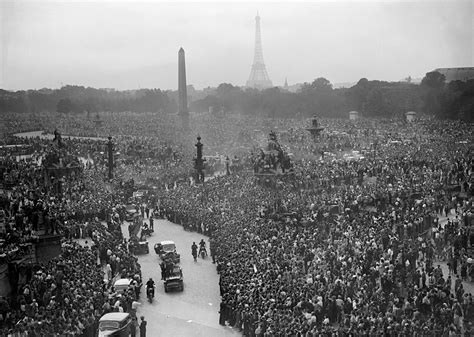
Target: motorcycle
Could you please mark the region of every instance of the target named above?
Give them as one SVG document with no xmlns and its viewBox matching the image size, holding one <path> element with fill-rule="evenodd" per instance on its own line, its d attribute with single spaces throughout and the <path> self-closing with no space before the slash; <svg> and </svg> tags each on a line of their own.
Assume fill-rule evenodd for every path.
<svg viewBox="0 0 474 337">
<path fill-rule="evenodd" d="M 147 236 L 151 236 L 153 232 L 153 230 L 147 226 L 143 226 L 141 230 L 142 235 Z"/>
<path fill-rule="evenodd" d="M 206 255 L 207 257 L 207 252 L 205 247 L 201 247 L 199 251 L 199 255 L 200 255 L 202 259 L 205 259 Z"/>
<path fill-rule="evenodd" d="M 152 286 L 154 287 L 148 287 L 147 290 L 147 296 L 149 303 L 152 303 L 154 296 L 154 290 L 155 292 L 154 288 L 156 287 Z"/>
</svg>

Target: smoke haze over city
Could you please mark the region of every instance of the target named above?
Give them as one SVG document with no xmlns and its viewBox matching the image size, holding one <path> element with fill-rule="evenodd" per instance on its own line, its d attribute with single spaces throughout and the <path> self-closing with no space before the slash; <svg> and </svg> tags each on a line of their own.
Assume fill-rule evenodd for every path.
<svg viewBox="0 0 474 337">
<path fill-rule="evenodd" d="M 186 52 L 187 82 L 198 88 L 216 86 L 224 82 L 236 85 L 246 85 L 253 59 L 255 32 L 255 17 L 258 11 L 260 16 L 263 53 L 269 76 L 275 86 L 282 85 L 287 77 L 289 84 L 313 81 L 317 77 L 325 77 L 333 83 L 356 82 L 361 78 L 397 81 L 409 76 L 419 79 L 434 68 L 473 66 L 473 9 L 471 1 L 417 1 L 321 2 L 279 3 L 263 2 L 259 3 L 227 2 L 221 3 L 185 2 L 75 2 L 3 1 L 0 5 L 1 34 L 0 87 L 7 90 L 54 88 L 67 84 L 123 89 L 150 88 L 177 89 L 177 53 L 181 46 Z"/>
</svg>

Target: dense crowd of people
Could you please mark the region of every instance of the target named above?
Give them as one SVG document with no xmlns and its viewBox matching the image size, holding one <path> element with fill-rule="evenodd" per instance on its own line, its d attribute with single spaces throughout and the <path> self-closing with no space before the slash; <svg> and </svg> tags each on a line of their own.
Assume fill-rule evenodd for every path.
<svg viewBox="0 0 474 337">
<path fill-rule="evenodd" d="M 405 136 L 398 134 L 402 141 L 382 132 L 376 139 L 380 146 L 375 156 L 349 162 L 343 159 L 331 159 L 296 162 L 300 170 L 294 179 L 276 181 L 270 188 L 258 183 L 255 177 L 244 174 L 214 178 L 196 190 L 183 185 L 163 195 L 159 203 L 170 219 L 185 226 L 210 235 L 217 248 L 217 259 L 222 299 L 220 324 L 226 323 L 241 330 L 245 336 L 259 336 L 290 335 L 309 336 L 327 333 L 429 335 L 457 335 L 469 328 L 474 312 L 472 294 L 464 293 L 461 280 L 473 280 L 472 247 L 474 240 L 472 225 L 472 165 L 472 141 L 465 145 L 459 137 L 448 136 L 446 130 L 433 129 L 442 133 L 443 137 L 416 138 L 408 129 Z M 446 276 L 434 262 L 445 246 L 449 253 L 452 274 Z M 428 234 L 434 226 L 443 232 L 444 243 L 438 246 Z M 443 226 L 439 221 L 442 215 L 450 215 L 453 209 L 457 217 Z M 462 193 L 453 193 L 446 187 L 452 184 L 461 186 Z M 461 138 L 469 134 L 460 132 Z"/>
<path fill-rule="evenodd" d="M 236 115 L 217 120 L 204 116 L 191 117 L 190 129 L 183 134 L 175 117 L 162 117 L 119 114 L 116 118 L 104 116 L 104 129 L 114 134 L 115 151 L 121 152 L 115 179 L 106 185 L 105 145 L 88 140 L 66 140 L 66 145 L 75 156 L 92 159 L 78 175 L 64 181 L 60 198 L 54 189 L 44 189 L 40 169 L 25 162 L 7 159 L 6 177 L 16 182 L 3 207 L 16 225 L 8 229 L 9 250 L 21 244 L 39 226 L 66 235 L 60 262 L 41 266 L 41 273 L 52 276 L 40 287 L 53 288 L 51 292 L 71 301 L 77 300 L 64 295 L 64 275 L 73 271 L 77 274 L 66 291 L 82 296 L 93 295 L 86 309 L 63 314 L 69 303 L 36 299 L 38 268 L 15 287 L 19 299 L 14 302 L 3 301 L 1 308 L 9 306 L 16 308 L 10 316 L 3 311 L 2 332 L 29 329 L 33 331 L 83 333 L 106 311 L 133 311 L 134 290 L 120 297 L 106 286 L 96 260 L 103 262 L 107 273 L 141 277 L 136 259 L 128 253 L 120 232 L 120 208 L 129 195 L 124 190 L 124 182 L 133 179 L 140 185 L 160 185 L 150 193 L 154 208 L 173 222 L 211 237 L 211 252 L 220 276 L 220 325 L 230 324 L 247 336 L 311 336 L 336 333 L 359 335 L 382 334 L 413 335 L 458 335 L 469 330 L 474 311 L 473 295 L 465 292 L 462 281 L 474 281 L 473 255 L 474 233 L 472 221 L 473 161 L 471 125 L 459 122 L 424 121 L 413 125 L 389 121 L 362 121 L 322 120 L 323 134 L 315 141 L 305 128 L 307 121 L 261 119 Z M 239 156 L 248 168 L 237 172 L 231 169 L 230 175 L 216 176 L 197 186 L 190 179 L 195 138 L 198 132 L 203 138 L 205 153 Z M 275 130 L 282 149 L 290 155 L 294 170 L 291 175 L 253 176 L 250 158 L 252 150 L 265 147 L 265 136 Z M 65 134 L 89 134 L 90 127 L 73 118 L 60 120 Z M 47 140 L 29 139 L 37 157 L 48 149 Z M 93 248 L 79 248 L 70 239 L 88 236 L 94 243 Z M 55 309 L 41 315 L 29 310 L 34 298 L 43 311 L 50 305 Z M 97 273 L 84 284 L 81 274 L 89 268 Z M 450 270 L 447 276 L 436 263 L 441 260 L 448 262 Z M 45 324 L 52 316 L 59 317 L 57 325 Z M 77 248 L 77 256 L 70 257 L 71 246 Z M 100 220 L 109 222 L 108 229 L 100 224 Z M 84 261 L 74 265 L 76 257 Z"/>
<path fill-rule="evenodd" d="M 129 253 L 120 228 L 121 219 L 115 206 L 121 206 L 125 193 L 111 193 L 103 179 L 104 167 L 95 167 L 76 161 L 80 169 L 62 179 L 60 191 L 46 176 L 50 163 L 32 158 L 18 160 L 13 155 L 2 159 L 2 182 L 13 182 L 12 188 L 4 190 L 1 207 L 3 227 L 0 254 L 2 264 L 7 263 L 11 293 L 9 299 L 2 298 L 0 309 L 0 336 L 48 336 L 52 335 L 71 336 L 95 336 L 99 317 L 112 310 L 132 312 L 131 302 L 137 298 L 114 292 L 112 287 L 115 275 L 141 279 L 140 267 L 135 257 Z M 62 236 L 61 254 L 49 261 L 35 260 L 30 247 L 43 235 L 58 235 Z M 64 149 L 54 148 L 55 152 L 61 151 L 77 158 L 78 150 L 86 148 L 101 148 L 85 140 L 80 146 L 73 141 L 64 141 Z M 43 158 L 49 153 L 44 140 L 36 139 L 30 142 L 38 158 Z M 92 245 L 80 245 L 78 239 L 86 238 Z M 107 228 L 103 224 L 104 220 L 108 222 Z"/>
</svg>

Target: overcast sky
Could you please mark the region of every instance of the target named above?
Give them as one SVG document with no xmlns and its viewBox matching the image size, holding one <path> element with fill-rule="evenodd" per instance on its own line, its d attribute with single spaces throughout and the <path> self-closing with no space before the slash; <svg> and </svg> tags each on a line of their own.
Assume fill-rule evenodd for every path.
<svg viewBox="0 0 474 337">
<path fill-rule="evenodd" d="M 123 89 L 150 88 L 177 89 L 178 49 L 184 47 L 186 54 L 187 81 L 198 89 L 226 82 L 243 86 L 248 79 L 253 58 L 256 12 L 260 14 L 264 58 L 269 76 L 275 85 L 283 85 L 286 77 L 289 84 L 311 81 L 318 77 L 325 77 L 333 83 L 355 82 L 362 78 L 397 81 L 410 75 L 414 78 L 423 77 L 425 73 L 439 67 L 473 66 L 474 16 L 472 1 L 354 1 L 258 2 L 164 2 L 58 1 L 0 1 L 1 66 L 0 75 L 0 88 L 12 90 L 24 89 L 55 88 L 68 84 Z"/>
</svg>

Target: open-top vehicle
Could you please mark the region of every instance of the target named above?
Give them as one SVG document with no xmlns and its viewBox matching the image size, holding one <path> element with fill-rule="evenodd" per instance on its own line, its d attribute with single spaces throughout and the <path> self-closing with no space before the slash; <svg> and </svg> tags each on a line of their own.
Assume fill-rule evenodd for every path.
<svg viewBox="0 0 474 337">
<path fill-rule="evenodd" d="M 131 241 L 130 244 L 130 252 L 135 255 L 149 254 L 149 248 L 148 241 L 144 240 L 145 241 Z"/>
<path fill-rule="evenodd" d="M 134 204 L 127 204 L 125 207 L 125 221 L 132 222 L 134 219 L 136 214 L 138 213 Z"/>
<path fill-rule="evenodd" d="M 169 240 L 168 240 L 155 244 L 154 249 L 157 255 L 159 255 L 162 260 L 169 259 L 170 259 L 175 263 L 179 263 L 180 261 L 180 255 L 176 250 L 176 246 L 174 242 Z"/>
<path fill-rule="evenodd" d="M 165 276 L 164 281 L 164 288 L 165 292 L 169 292 L 171 290 L 176 289 L 183 292 L 184 288 L 183 279 L 183 275 L 181 267 L 177 265 L 174 265 L 170 272 Z"/>
</svg>

